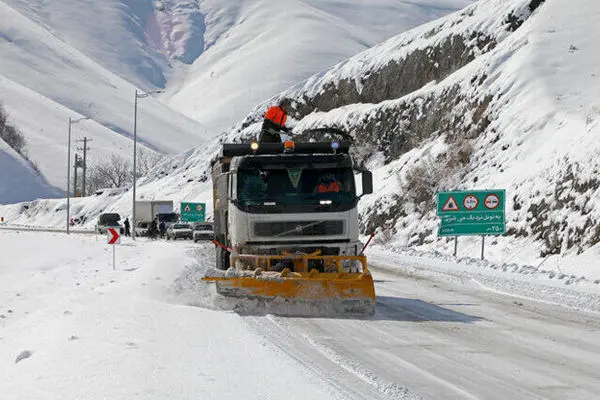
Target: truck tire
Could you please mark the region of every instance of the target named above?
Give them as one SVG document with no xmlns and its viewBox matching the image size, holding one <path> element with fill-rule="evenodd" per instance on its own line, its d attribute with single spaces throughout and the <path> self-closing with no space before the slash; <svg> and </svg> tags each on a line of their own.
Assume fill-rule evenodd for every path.
<svg viewBox="0 0 600 400">
<path fill-rule="evenodd" d="M 216 246 L 216 267 L 221 270 L 225 270 L 229 269 L 230 263 L 229 256 L 229 252 L 225 250 L 219 246 Z"/>
</svg>

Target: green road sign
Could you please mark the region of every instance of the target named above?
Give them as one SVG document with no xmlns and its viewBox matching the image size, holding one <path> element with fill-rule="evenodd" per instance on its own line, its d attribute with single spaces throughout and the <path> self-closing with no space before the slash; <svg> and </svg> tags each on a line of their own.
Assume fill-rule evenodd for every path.
<svg viewBox="0 0 600 400">
<path fill-rule="evenodd" d="M 437 195 L 437 214 L 441 220 L 438 236 L 484 235 L 501 235 L 505 233 L 505 190 L 500 190 L 469 191 L 449 192 L 439 192 Z"/>
<path fill-rule="evenodd" d="M 184 222 L 205 222 L 205 203 L 199 203 L 181 202 L 181 215 L 180 219 Z"/>
</svg>

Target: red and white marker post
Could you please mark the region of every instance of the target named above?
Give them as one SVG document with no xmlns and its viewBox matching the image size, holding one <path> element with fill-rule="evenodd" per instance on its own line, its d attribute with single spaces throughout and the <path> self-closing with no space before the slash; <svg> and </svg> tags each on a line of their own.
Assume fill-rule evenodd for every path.
<svg viewBox="0 0 600 400">
<path fill-rule="evenodd" d="M 116 229 L 112 228 L 108 228 L 107 235 L 107 243 L 111 245 L 112 245 L 113 251 L 113 270 L 117 269 L 116 268 L 115 263 L 115 246 L 116 244 L 120 244 L 121 241 L 120 234 Z"/>
</svg>

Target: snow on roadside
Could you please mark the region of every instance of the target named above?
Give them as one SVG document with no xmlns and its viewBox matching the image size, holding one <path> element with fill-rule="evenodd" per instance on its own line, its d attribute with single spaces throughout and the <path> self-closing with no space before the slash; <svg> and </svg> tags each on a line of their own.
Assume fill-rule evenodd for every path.
<svg viewBox="0 0 600 400">
<path fill-rule="evenodd" d="M 169 399 L 274 399 L 285 398 L 308 399 L 336 398 L 336 394 L 317 377 L 313 377 L 296 362 L 286 357 L 254 333 L 238 314 L 187 306 L 184 297 L 194 297 L 194 292 L 183 292 L 173 285 L 188 265 L 202 265 L 202 259 L 212 261 L 211 246 L 194 245 L 190 242 L 132 241 L 126 238 L 116 249 L 117 270 L 112 270 L 112 250 L 103 237 L 49 233 L 15 232 L 0 231 L 0 280 L 3 284 L 0 294 L 0 354 L 6 355 L 0 361 L 0 391 L 2 398 L 53 399 L 79 398 L 92 399 L 120 398 Z M 193 256 L 193 249 L 203 255 L 200 261 Z M 299 374 L 307 379 L 296 379 Z"/>
<path fill-rule="evenodd" d="M 421 251 L 414 249 L 375 245 L 366 252 L 369 260 L 375 267 L 393 272 L 437 278 L 462 282 L 468 282 L 482 289 L 519 298 L 530 299 L 582 311 L 600 312 L 600 279 L 590 279 L 585 276 L 558 272 L 542 265 L 535 266 L 513 263 L 500 263 L 469 257 L 454 257 L 450 254 L 437 251 Z"/>
</svg>

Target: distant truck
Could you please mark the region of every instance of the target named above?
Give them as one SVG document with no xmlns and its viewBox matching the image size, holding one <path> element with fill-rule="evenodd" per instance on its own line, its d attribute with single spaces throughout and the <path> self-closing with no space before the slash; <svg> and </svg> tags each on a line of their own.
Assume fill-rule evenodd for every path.
<svg viewBox="0 0 600 400">
<path fill-rule="evenodd" d="M 136 209 L 135 222 L 134 226 L 138 226 L 138 223 L 149 223 L 156 218 L 160 224 L 163 220 L 167 227 L 179 221 L 179 215 L 173 211 L 173 200 L 153 200 L 149 201 L 136 201 Z"/>
</svg>

